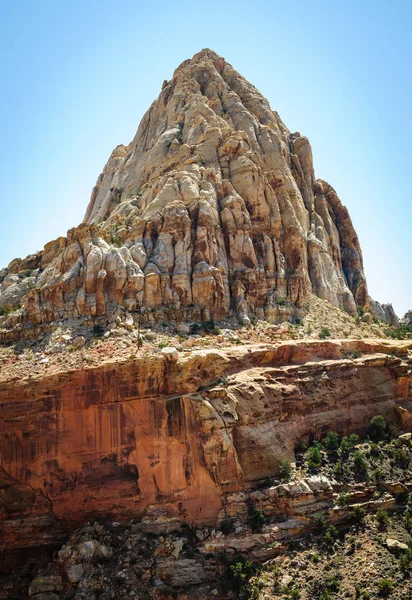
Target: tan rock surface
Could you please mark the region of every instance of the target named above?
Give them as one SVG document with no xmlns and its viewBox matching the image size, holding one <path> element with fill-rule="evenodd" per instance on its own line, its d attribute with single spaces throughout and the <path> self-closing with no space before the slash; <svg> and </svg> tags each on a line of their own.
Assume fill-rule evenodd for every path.
<svg viewBox="0 0 412 600">
<path fill-rule="evenodd" d="M 246 325 L 252 316 L 279 322 L 302 316 L 311 292 L 354 315 L 357 305 L 369 304 L 359 242 L 348 213 L 330 184 L 315 178 L 310 142 L 298 133 L 291 134 L 266 99 L 222 58 L 205 49 L 180 65 L 142 120 L 132 143 L 115 148 L 93 191 L 85 217 L 85 223 L 69 231 L 67 237 L 47 243 L 40 257 L 12 262 L 0 287 L 0 304 L 12 309 L 22 303 L 23 308 L 5 323 L 9 328 L 19 326 L 18 334 L 23 336 L 24 324 L 35 325 L 72 317 L 109 315 L 119 306 L 133 312 L 142 305 L 147 320 L 222 319 L 233 313 Z M 13 272 L 41 259 L 42 271 L 22 289 L 12 294 L 4 288 Z"/>
</svg>

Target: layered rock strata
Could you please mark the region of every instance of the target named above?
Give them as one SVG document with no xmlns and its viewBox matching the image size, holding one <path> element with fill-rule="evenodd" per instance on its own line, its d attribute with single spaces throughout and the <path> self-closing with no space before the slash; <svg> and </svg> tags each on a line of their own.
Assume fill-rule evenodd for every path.
<svg viewBox="0 0 412 600">
<path fill-rule="evenodd" d="M 31 377 L 0 383 L 0 546 L 9 558 L 14 551 L 55 543 L 67 532 L 92 517 L 104 516 L 118 520 L 137 518 L 166 530 L 173 523 L 187 522 L 198 526 L 215 525 L 221 518 L 228 495 L 242 492 L 257 480 L 276 473 L 283 458 L 293 459 L 295 445 L 333 429 L 341 433 L 362 432 L 373 415 L 381 414 L 407 428 L 411 402 L 411 342 L 348 341 L 312 342 L 285 342 L 276 346 L 255 346 L 231 348 L 226 351 L 206 350 L 183 354 L 167 349 L 161 354 L 121 361 L 110 361 L 98 367 L 35 378 Z"/>
<path fill-rule="evenodd" d="M 13 261 L 1 276 L 0 307 L 20 310 L 2 321 L 4 326 L 22 328 L 71 317 L 106 316 L 119 306 L 129 311 L 143 310 L 148 320 L 168 318 L 202 320 L 219 319 L 233 313 L 245 324 L 251 315 L 276 321 L 300 317 L 311 292 L 352 314 L 369 303 L 360 245 L 349 215 L 331 185 L 315 177 L 310 143 L 304 136 L 289 131 L 264 97 L 223 59 L 210 50 L 204 50 L 179 66 L 170 81 L 164 81 L 161 93 L 145 115 L 131 144 L 115 148 L 96 184 L 82 225 L 46 245 L 41 253 L 22 261 Z M 16 268 L 24 281 L 18 286 Z"/>
</svg>

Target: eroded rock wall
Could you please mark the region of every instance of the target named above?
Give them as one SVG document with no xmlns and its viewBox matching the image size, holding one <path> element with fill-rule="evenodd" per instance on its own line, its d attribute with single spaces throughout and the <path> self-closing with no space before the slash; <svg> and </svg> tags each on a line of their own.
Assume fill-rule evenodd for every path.
<svg viewBox="0 0 412 600">
<path fill-rule="evenodd" d="M 109 362 L 97 368 L 2 383 L 0 387 L 0 548 L 16 549 L 49 544 L 61 538 L 62 533 L 93 517 L 106 516 L 119 520 L 142 518 L 165 527 L 174 519 L 199 525 L 215 525 L 227 494 L 241 492 L 251 482 L 277 473 L 281 459 L 292 458 L 295 445 L 332 429 L 345 433 L 364 430 L 373 414 L 382 414 L 396 422 L 401 408 L 405 424 L 410 404 L 410 343 L 367 341 L 317 342 L 286 342 L 277 346 L 255 346 L 234 348 L 227 351 L 204 350 L 182 355 L 158 355 L 131 360 Z M 348 357 L 355 350 L 363 353 L 359 359 Z"/>
</svg>

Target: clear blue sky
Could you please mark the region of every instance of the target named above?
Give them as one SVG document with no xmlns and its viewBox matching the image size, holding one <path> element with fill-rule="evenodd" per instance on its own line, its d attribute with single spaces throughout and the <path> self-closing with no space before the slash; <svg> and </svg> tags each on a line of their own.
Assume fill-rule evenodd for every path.
<svg viewBox="0 0 412 600">
<path fill-rule="evenodd" d="M 222 55 L 262 92 L 290 129 L 307 135 L 313 147 L 316 175 L 331 182 L 350 212 L 361 241 L 370 294 L 382 303 L 392 301 L 398 314 L 412 308 L 411 228 L 412 120 L 412 1 L 296 0 L 202 2 L 74 0 L 5 0 L 2 4 L 0 35 L 1 92 L 0 99 L 2 180 L 0 266 L 6 266 L 11 259 L 39 250 L 46 242 L 63 234 L 82 220 L 92 188 L 112 150 L 117 144 L 130 142 L 141 118 L 160 91 L 163 79 L 169 79 L 178 64 L 206 46 Z"/>
</svg>

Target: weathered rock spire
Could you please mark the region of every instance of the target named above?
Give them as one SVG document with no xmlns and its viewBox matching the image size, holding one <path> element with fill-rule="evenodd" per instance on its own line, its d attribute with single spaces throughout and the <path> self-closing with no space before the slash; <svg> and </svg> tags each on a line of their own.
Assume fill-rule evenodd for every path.
<svg viewBox="0 0 412 600">
<path fill-rule="evenodd" d="M 46 245 L 42 258 L 43 272 L 37 280 L 25 306 L 25 319 L 35 324 L 71 316 L 102 315 L 116 305 L 132 311 L 142 306 L 150 320 L 169 310 L 176 319 L 220 319 L 233 311 L 245 323 L 252 315 L 273 320 L 300 316 L 310 294 L 314 293 L 353 314 L 357 304 L 366 305 L 368 297 L 359 242 L 347 211 L 330 185 L 315 178 L 310 143 L 298 133 L 291 134 L 263 96 L 222 58 L 206 48 L 180 65 L 143 118 L 132 143 L 114 149 L 93 191 L 83 225 L 69 232 L 68 236 Z"/>
</svg>

